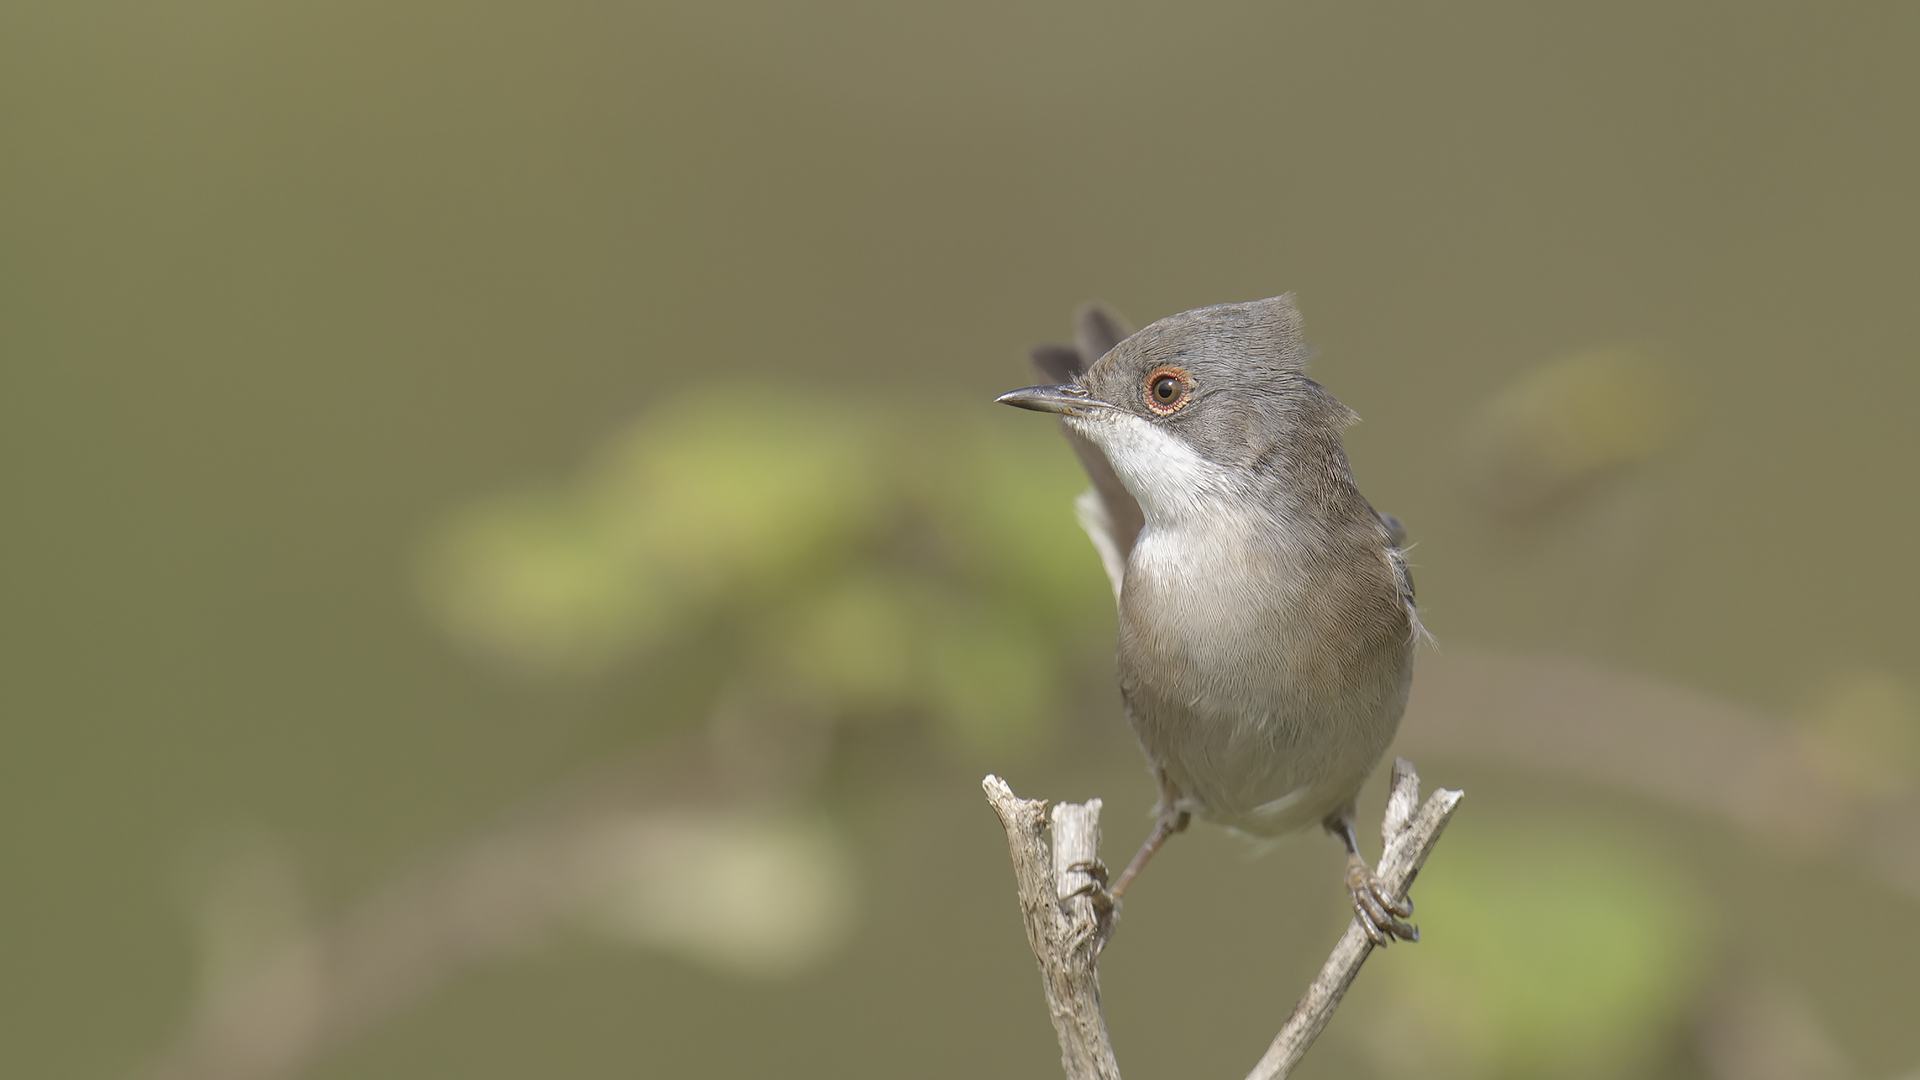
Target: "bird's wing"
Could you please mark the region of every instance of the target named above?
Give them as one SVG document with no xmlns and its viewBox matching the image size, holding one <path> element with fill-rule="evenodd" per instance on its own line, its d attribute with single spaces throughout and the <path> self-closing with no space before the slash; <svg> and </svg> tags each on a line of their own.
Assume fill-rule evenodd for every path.
<svg viewBox="0 0 1920 1080">
<path fill-rule="evenodd" d="M 1409 545 L 1405 526 L 1396 516 L 1375 511 L 1387 533 L 1389 542 L 1388 557 L 1395 574 L 1401 600 L 1407 613 L 1413 636 L 1417 639 L 1432 640 L 1420 621 L 1415 588 L 1406 556 Z"/>
<path fill-rule="evenodd" d="M 1145 520 L 1138 503 L 1122 484 L 1100 448 L 1063 424 L 1063 431 L 1093 483 L 1091 488 L 1076 499 L 1076 516 L 1093 543 L 1108 574 L 1116 600 L 1120 594 L 1128 555 Z M 1072 381 L 1130 333 L 1118 316 L 1097 304 L 1083 305 L 1076 318 L 1076 346 L 1044 345 L 1032 349 L 1031 360 L 1043 376 L 1058 384 Z"/>
<path fill-rule="evenodd" d="M 1375 513 L 1388 533 L 1390 547 L 1403 550 L 1407 545 L 1407 533 L 1404 525 L 1398 517 L 1394 515 L 1377 511 Z"/>
</svg>

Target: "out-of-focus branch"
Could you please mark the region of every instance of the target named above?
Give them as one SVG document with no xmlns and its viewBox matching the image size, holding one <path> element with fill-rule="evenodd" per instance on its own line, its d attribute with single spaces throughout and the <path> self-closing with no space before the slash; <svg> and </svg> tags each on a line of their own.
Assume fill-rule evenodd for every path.
<svg viewBox="0 0 1920 1080">
<path fill-rule="evenodd" d="M 982 785 L 1007 834 L 1028 941 L 1038 964 L 1068 1080 L 1119 1080 L 1100 1002 L 1096 960 L 1112 930 L 1113 908 L 1100 882 L 1089 871 L 1097 866 L 1099 800 L 1052 807 L 1052 857 L 1042 834 L 1048 819 L 1045 801 L 1019 799 L 999 777 L 988 775 Z M 1357 921 L 1351 923 L 1322 969 L 1247 1080 L 1282 1080 L 1291 1073 L 1331 1018 L 1374 946 Z M 1403 896 L 1439 838 L 1464 793 L 1439 789 L 1419 809 L 1419 780 L 1409 762 L 1397 760 L 1382 832 L 1385 849 L 1376 871 L 1395 896 Z"/>
<path fill-rule="evenodd" d="M 790 784 L 712 750 L 711 740 L 695 738 L 566 782 L 494 829 L 421 861 L 384 882 L 330 924 L 287 943 L 202 1002 L 177 1041 L 142 1075 L 143 1080 L 269 1080 L 301 1074 L 317 1058 L 398 1013 L 466 966 L 537 939 L 605 890 L 622 854 L 652 826 L 691 812 L 722 812 L 780 802 Z"/>
<path fill-rule="evenodd" d="M 1572 776 L 1724 820 L 1767 842 L 1854 858 L 1873 875 L 1910 898 L 1920 899 L 1920 787 L 1892 794 L 1854 790 L 1822 765 L 1803 727 L 1694 690 L 1576 659 L 1458 648 L 1425 654 L 1396 749 L 1411 756 L 1507 766 L 1529 774 Z"/>
</svg>

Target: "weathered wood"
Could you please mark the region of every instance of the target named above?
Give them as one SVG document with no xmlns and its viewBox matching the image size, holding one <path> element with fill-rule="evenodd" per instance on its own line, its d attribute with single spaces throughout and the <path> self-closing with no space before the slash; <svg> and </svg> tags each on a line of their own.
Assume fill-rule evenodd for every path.
<svg viewBox="0 0 1920 1080">
<path fill-rule="evenodd" d="M 1097 960 L 1112 930 L 1114 912 L 1098 857 L 1100 800 L 1051 807 L 1052 847 L 1043 835 L 1049 819 L 1047 802 L 1018 798 L 999 777 L 988 775 L 982 785 L 1007 834 L 1028 941 L 1040 969 L 1049 1011 L 1061 1046 L 1063 1066 L 1068 1080 L 1118 1080 L 1119 1074 L 1100 1003 Z M 1420 805 L 1419 780 L 1410 763 L 1398 759 L 1382 828 L 1384 850 L 1375 872 L 1395 896 L 1404 897 L 1464 794 L 1442 788 Z M 1319 973 L 1247 1080 L 1281 1080 L 1289 1075 L 1330 1020 L 1374 946 L 1356 918 L 1347 929 Z"/>
<path fill-rule="evenodd" d="M 1280 1080 L 1290 1074 L 1325 1027 L 1375 946 L 1357 920 L 1351 922 L 1318 975 L 1250 1074 L 1247 1080 Z M 1464 793 L 1440 788 L 1413 814 L 1419 799 L 1419 780 L 1410 763 L 1398 758 L 1394 768 L 1392 789 L 1383 821 L 1383 852 L 1375 871 L 1396 897 L 1404 897 Z"/>
<path fill-rule="evenodd" d="M 1031 949 L 1039 965 L 1049 1011 L 1061 1047 L 1063 1067 L 1069 1080 L 1120 1080 L 1106 1028 L 1099 993 L 1097 959 L 1112 926 L 1112 908 L 1104 893 L 1104 871 L 1097 871 L 1099 799 L 1083 804 L 1061 804 L 1052 808 L 1053 841 L 1051 854 L 1042 833 L 1048 821 L 1046 802 L 1018 798 L 999 777 L 988 775 L 982 785 L 1005 830 L 1014 865 L 1018 897 Z"/>
</svg>

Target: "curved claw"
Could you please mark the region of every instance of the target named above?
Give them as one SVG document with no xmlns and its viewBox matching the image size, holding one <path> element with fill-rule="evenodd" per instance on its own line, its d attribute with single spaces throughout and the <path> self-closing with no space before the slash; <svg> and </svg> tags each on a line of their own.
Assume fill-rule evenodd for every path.
<svg viewBox="0 0 1920 1080">
<path fill-rule="evenodd" d="M 1066 868 L 1070 871 L 1086 874 L 1101 886 L 1106 886 L 1110 880 L 1110 872 L 1103 862 L 1097 859 L 1076 862 L 1071 864 Z"/>
<path fill-rule="evenodd" d="M 1375 946 L 1384 947 L 1392 940 L 1387 937 L 1369 913 L 1365 905 L 1355 902 L 1355 918 L 1366 933 L 1369 939 Z"/>
<path fill-rule="evenodd" d="M 1347 886 L 1352 898 L 1356 918 L 1374 945 L 1384 947 L 1396 940 L 1419 941 L 1419 929 L 1403 920 L 1414 911 L 1410 901 L 1392 896 L 1381 880 L 1358 859 L 1350 859 L 1347 877 Z"/>
<path fill-rule="evenodd" d="M 1096 911 L 1104 917 L 1115 909 L 1118 898 L 1108 889 L 1109 871 L 1099 859 L 1072 863 L 1067 869 L 1086 875 L 1089 880 L 1061 898 L 1061 902 L 1081 896 L 1089 896 L 1092 900 Z"/>
</svg>

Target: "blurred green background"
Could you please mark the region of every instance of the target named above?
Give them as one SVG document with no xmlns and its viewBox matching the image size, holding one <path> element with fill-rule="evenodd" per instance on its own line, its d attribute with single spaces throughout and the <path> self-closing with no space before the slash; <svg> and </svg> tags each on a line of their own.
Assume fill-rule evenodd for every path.
<svg viewBox="0 0 1920 1080">
<path fill-rule="evenodd" d="M 1920 13 L 1905 5 L 818 4 L 39 2 L 0 5 L 0 465 L 6 499 L 0 602 L 0 1074 L 31 1077 L 1058 1076 L 999 831 L 976 785 L 992 769 L 1029 797 L 1106 798 L 1109 859 L 1132 850 L 1154 796 L 1111 689 L 1112 600 L 1068 504 L 1082 481 L 1050 423 L 989 404 L 1089 297 L 1143 322 L 1196 305 L 1298 292 L 1321 381 L 1366 418 L 1347 443 L 1371 501 L 1407 521 L 1429 630 L 1405 752 L 1469 799 L 1415 892 L 1427 940 L 1377 957 L 1300 1076 L 1853 1078 L 1920 1070 L 1920 576 L 1916 576 L 1920 261 Z M 1103 968 L 1110 1020 L 1128 1076 L 1240 1075 L 1260 1053 L 1346 919 L 1335 845 L 1304 837 L 1265 855 L 1207 826 L 1173 843 L 1134 893 Z"/>
</svg>

